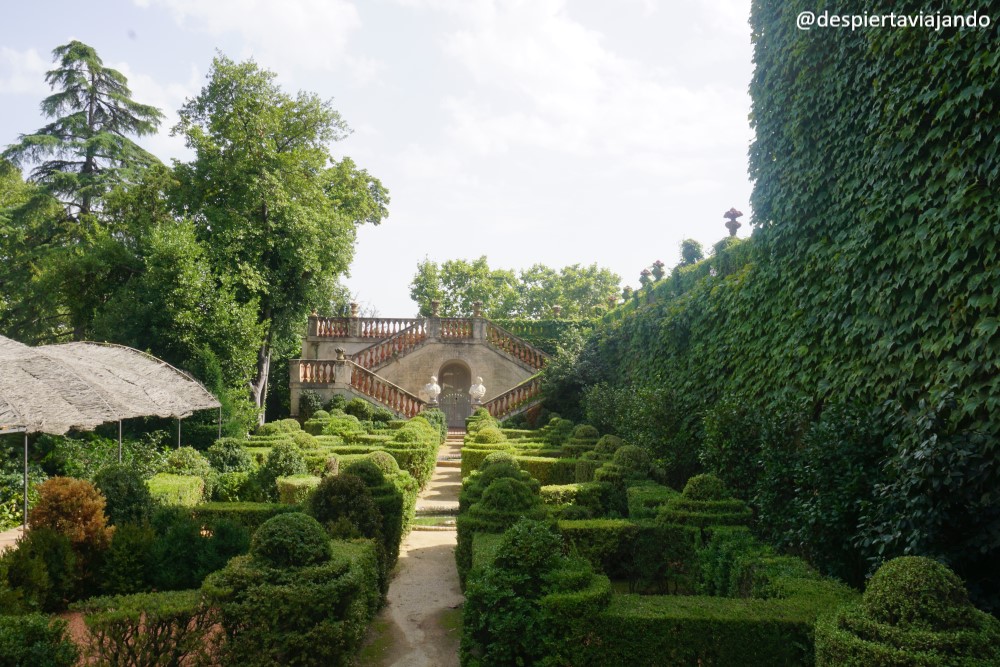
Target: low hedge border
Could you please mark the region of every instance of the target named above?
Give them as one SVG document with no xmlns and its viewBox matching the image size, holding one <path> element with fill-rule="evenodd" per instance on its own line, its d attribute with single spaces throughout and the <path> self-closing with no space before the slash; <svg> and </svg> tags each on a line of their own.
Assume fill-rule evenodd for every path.
<svg viewBox="0 0 1000 667">
<path fill-rule="evenodd" d="M 218 520 L 227 520 L 241 525 L 252 533 L 263 523 L 274 516 L 281 513 L 299 511 L 297 507 L 285 504 L 275 503 L 241 502 L 213 502 L 201 504 L 191 507 L 190 511 L 193 518 L 208 526 L 215 524 Z"/>
</svg>

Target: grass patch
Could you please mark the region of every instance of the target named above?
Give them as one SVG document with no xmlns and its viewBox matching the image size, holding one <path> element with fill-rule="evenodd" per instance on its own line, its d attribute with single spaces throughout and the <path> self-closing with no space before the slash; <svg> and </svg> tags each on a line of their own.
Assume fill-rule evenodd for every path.
<svg viewBox="0 0 1000 667">
<path fill-rule="evenodd" d="M 391 622 L 380 615 L 370 624 L 365 641 L 359 652 L 354 658 L 353 663 L 354 667 L 369 667 L 373 665 L 381 664 L 388 654 L 392 646 L 393 640 L 391 629 Z"/>
<path fill-rule="evenodd" d="M 419 516 L 414 518 L 411 525 L 428 526 L 454 526 L 456 522 L 456 517 L 452 515 L 439 515 L 435 516 Z"/>
</svg>

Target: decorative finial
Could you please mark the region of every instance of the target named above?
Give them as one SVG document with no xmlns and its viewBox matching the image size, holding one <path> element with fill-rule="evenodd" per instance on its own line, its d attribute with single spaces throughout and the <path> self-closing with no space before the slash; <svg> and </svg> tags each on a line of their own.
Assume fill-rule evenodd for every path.
<svg viewBox="0 0 1000 667">
<path fill-rule="evenodd" d="M 473 317 L 481 317 L 483 302 L 478 300 L 473 302 Z"/>
<path fill-rule="evenodd" d="M 732 208 L 723 215 L 728 220 L 725 224 L 729 231 L 731 237 L 735 237 L 738 229 L 743 225 L 736 219 L 744 215 L 741 211 L 736 210 L 735 208 Z"/>
</svg>

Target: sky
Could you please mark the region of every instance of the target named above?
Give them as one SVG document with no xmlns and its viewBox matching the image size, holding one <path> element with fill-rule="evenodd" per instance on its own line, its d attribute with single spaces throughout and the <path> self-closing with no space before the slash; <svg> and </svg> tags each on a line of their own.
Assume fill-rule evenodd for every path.
<svg viewBox="0 0 1000 667">
<path fill-rule="evenodd" d="M 691 237 L 708 247 L 727 234 L 723 213 L 732 207 L 745 212 L 740 236 L 747 236 L 751 217 L 747 154 L 751 138 L 748 86 L 752 72 L 748 1 L 570 0 L 103 0 L 95 2 L 33 0 L 6 5 L 0 33 L 0 147 L 44 125 L 38 103 L 51 92 L 44 80 L 54 48 L 76 38 L 94 47 L 106 65 L 126 74 L 135 100 L 161 108 L 167 118 L 157 135 L 139 142 L 165 162 L 192 158 L 181 138 L 169 136 L 179 106 L 199 93 L 218 51 L 235 60 L 252 59 L 274 73 L 285 92 L 309 91 L 331 101 L 353 132 L 330 148 L 336 157 L 349 156 L 390 190 L 389 217 L 378 226 L 362 226 L 347 286 L 368 313 L 404 318 L 417 314 L 408 289 L 419 261 L 488 257 L 491 267 L 521 269 L 539 263 L 558 268 L 576 263 L 610 268 L 635 287 L 642 269 L 661 259 L 669 268 L 679 262 L 679 242 Z"/>
</svg>

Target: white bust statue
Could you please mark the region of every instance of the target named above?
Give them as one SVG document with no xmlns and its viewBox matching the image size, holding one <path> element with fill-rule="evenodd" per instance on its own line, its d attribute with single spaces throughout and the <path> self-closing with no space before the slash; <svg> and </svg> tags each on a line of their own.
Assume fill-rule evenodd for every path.
<svg viewBox="0 0 1000 667">
<path fill-rule="evenodd" d="M 434 405 L 437 403 L 437 399 L 441 392 L 441 388 L 437 383 L 437 376 L 431 376 L 429 383 L 425 384 L 421 392 L 421 398 L 424 398 L 428 404 Z"/>
<path fill-rule="evenodd" d="M 474 384 L 470 387 L 469 392 L 472 404 L 480 404 L 486 393 L 486 389 L 482 382 L 482 378 L 477 376 Z"/>
</svg>

